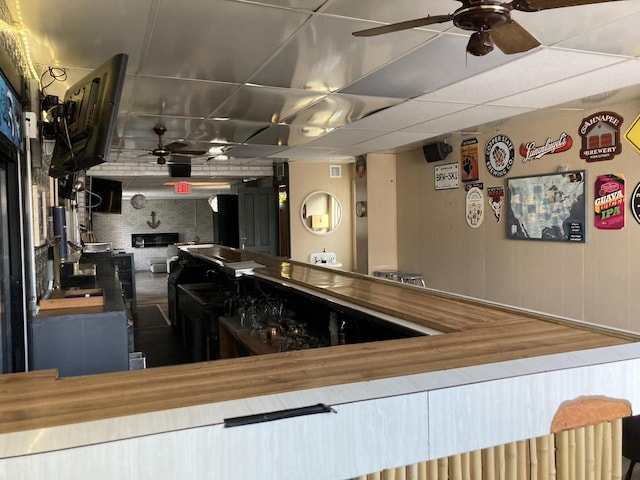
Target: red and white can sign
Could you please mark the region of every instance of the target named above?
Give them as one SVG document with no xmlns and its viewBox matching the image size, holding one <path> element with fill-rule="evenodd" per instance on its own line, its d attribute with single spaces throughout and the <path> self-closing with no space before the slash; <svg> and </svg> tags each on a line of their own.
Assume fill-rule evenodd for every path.
<svg viewBox="0 0 640 480">
<path fill-rule="evenodd" d="M 623 176 L 618 174 L 598 175 L 595 184 L 594 207 L 594 212 L 595 226 L 600 229 L 620 229 L 624 227 L 625 213 L 625 189 Z"/>
</svg>

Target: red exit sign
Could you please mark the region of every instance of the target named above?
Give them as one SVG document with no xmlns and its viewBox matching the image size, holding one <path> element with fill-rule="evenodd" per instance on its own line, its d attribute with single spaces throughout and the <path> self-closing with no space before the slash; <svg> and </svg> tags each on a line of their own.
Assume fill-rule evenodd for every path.
<svg viewBox="0 0 640 480">
<path fill-rule="evenodd" d="M 191 189 L 191 184 L 186 182 L 177 182 L 175 185 L 175 193 L 180 194 L 189 194 Z"/>
</svg>

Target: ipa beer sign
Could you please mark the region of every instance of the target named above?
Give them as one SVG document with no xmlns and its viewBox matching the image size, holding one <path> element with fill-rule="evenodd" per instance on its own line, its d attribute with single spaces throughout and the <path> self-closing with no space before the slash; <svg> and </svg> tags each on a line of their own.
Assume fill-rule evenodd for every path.
<svg viewBox="0 0 640 480">
<path fill-rule="evenodd" d="M 625 201 L 625 196 L 624 179 L 622 175 L 616 174 L 608 174 L 606 175 L 600 175 L 596 178 L 594 201 L 595 226 L 600 229 L 620 229 L 624 227 L 625 213 L 624 205 Z"/>
</svg>

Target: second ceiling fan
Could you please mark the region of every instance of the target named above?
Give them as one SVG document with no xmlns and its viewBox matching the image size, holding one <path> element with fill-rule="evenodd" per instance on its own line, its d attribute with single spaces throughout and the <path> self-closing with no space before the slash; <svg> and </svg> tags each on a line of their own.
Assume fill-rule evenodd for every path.
<svg viewBox="0 0 640 480">
<path fill-rule="evenodd" d="M 452 21 L 455 26 L 462 29 L 474 32 L 470 38 L 466 49 L 469 54 L 476 56 L 483 56 L 492 51 L 495 45 L 506 54 L 513 54 L 527 51 L 540 45 L 539 41 L 518 23 L 511 19 L 510 11 L 534 12 L 550 9 L 616 1 L 622 0 L 515 0 L 505 3 L 492 0 L 456 0 L 461 2 L 462 6 L 450 14 L 429 16 L 354 32 L 353 36 L 372 36 L 440 23 Z"/>
<path fill-rule="evenodd" d="M 195 156 L 205 155 L 208 151 L 204 150 L 187 149 L 188 145 L 187 143 L 176 141 L 163 146 L 162 139 L 167 130 L 164 125 L 159 124 L 153 127 L 153 130 L 158 137 L 158 146 L 154 149 L 150 151 L 150 154 L 157 157 L 157 164 L 162 165 L 167 164 L 167 157 L 173 154 Z"/>
</svg>

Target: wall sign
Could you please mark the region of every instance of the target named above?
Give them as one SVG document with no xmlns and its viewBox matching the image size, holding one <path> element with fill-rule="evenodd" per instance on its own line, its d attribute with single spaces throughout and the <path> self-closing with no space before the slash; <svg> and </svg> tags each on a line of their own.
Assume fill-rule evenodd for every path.
<svg viewBox="0 0 640 480">
<path fill-rule="evenodd" d="M 579 129 L 580 136 L 582 137 L 582 145 L 580 153 L 580 157 L 588 162 L 611 160 L 617 155 L 622 152 L 622 146 L 620 138 L 620 128 L 624 119 L 614 112 L 604 111 L 592 115 L 583 119 Z"/>
<path fill-rule="evenodd" d="M 625 132 L 624 137 L 636 150 L 640 154 L 640 115 L 638 115 L 633 122 L 629 129 Z"/>
<path fill-rule="evenodd" d="M 489 187 L 487 192 L 489 205 L 495 217 L 497 222 L 500 222 L 502 214 L 502 210 L 504 202 L 504 187 L 500 186 L 495 187 Z"/>
<path fill-rule="evenodd" d="M 435 190 L 450 189 L 456 189 L 459 185 L 459 164 L 456 162 L 448 164 L 434 166 L 435 180 Z"/>
<path fill-rule="evenodd" d="M 640 223 L 640 183 L 638 183 L 634 189 L 632 193 L 631 199 L 630 201 L 632 213 L 637 222 Z"/>
<path fill-rule="evenodd" d="M 470 138 L 462 141 L 460 150 L 461 154 L 461 177 L 463 182 L 474 181 L 479 179 L 479 169 L 478 165 L 479 147 L 477 138 Z"/>
<path fill-rule="evenodd" d="M 600 229 L 620 229 L 624 227 L 625 213 L 624 205 L 625 199 L 625 192 L 624 179 L 622 175 L 607 174 L 598 176 L 595 183 L 594 207 L 595 219 L 595 226 Z"/>
<path fill-rule="evenodd" d="M 539 159 L 548 154 L 559 153 L 569 150 L 573 145 L 573 138 L 565 132 L 563 132 L 558 139 L 553 141 L 549 137 L 543 145 L 536 145 L 535 141 L 531 141 L 521 145 L 519 151 L 520 154 L 523 158 L 523 164 L 531 160 Z"/>
<path fill-rule="evenodd" d="M 581 170 L 551 174 L 507 179 L 508 221 L 508 228 L 507 237 L 511 239 L 528 239 L 573 242 L 586 242 L 586 181 L 586 171 Z"/>
<path fill-rule="evenodd" d="M 468 225 L 473 228 L 477 228 L 480 227 L 483 221 L 484 211 L 484 199 L 482 190 L 476 187 L 472 187 L 467 193 L 466 198 L 466 220 Z"/>
<path fill-rule="evenodd" d="M 485 159 L 486 165 L 489 171 L 493 176 L 500 177 L 506 175 L 511 168 L 515 158 L 515 150 L 512 142 L 506 135 L 497 135 L 487 142 L 485 149 Z"/>
</svg>

